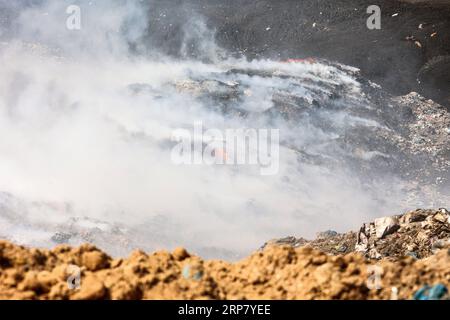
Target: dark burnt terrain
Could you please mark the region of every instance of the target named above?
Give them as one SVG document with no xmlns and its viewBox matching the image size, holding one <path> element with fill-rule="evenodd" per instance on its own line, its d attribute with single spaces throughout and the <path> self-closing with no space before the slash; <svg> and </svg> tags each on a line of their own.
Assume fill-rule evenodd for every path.
<svg viewBox="0 0 450 320">
<path fill-rule="evenodd" d="M 146 43 L 152 49 L 156 48 L 173 55 L 179 55 L 186 38 L 184 31 L 192 20 L 198 20 L 204 17 L 209 30 L 214 30 L 219 45 L 236 55 L 246 55 L 249 59 L 256 58 L 287 59 L 294 58 L 317 57 L 335 61 L 360 68 L 363 76 L 381 85 L 393 94 L 402 95 L 414 91 L 449 107 L 450 69 L 450 3 L 446 1 L 416 1 L 412 3 L 393 0 L 381 0 L 376 3 L 381 9 L 381 30 L 369 30 L 365 24 L 369 16 L 365 11 L 373 2 L 365 0 L 275 0 L 251 0 L 247 1 L 233 0 L 182 0 L 155 0 L 150 3 L 149 11 L 151 16 Z M 199 45 L 193 39 L 195 35 L 190 34 L 189 54 L 195 56 L 199 54 Z"/>
<path fill-rule="evenodd" d="M 165 0 L 146 0 L 149 16 L 147 35 L 139 41 L 139 47 L 143 43 L 152 54 L 155 50 L 178 57 L 182 51 L 190 57 L 198 57 L 204 54 L 204 47 L 198 44 L 204 40 L 202 31 L 191 27 L 199 21 L 205 21 L 208 30 L 213 32 L 218 44 L 232 54 L 238 56 L 244 55 L 250 59 L 257 58 L 283 59 L 313 57 L 328 59 L 360 68 L 363 76 L 379 84 L 395 95 L 402 95 L 415 91 L 450 108 L 450 0 L 380 0 L 375 2 L 381 9 L 381 30 L 369 30 L 365 24 L 368 18 L 367 7 L 375 3 L 368 0 Z M 39 6 L 42 0 L 21 0 L 8 5 L 0 4 L 0 38 L 16 34 L 13 22 L 21 7 Z"/>
</svg>

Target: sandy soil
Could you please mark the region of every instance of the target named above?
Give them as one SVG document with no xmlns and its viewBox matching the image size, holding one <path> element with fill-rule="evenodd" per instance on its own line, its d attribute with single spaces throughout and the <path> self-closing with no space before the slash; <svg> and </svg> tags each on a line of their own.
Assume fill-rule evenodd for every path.
<svg viewBox="0 0 450 320">
<path fill-rule="evenodd" d="M 51 251 L 25 248 L 6 242 L 0 242 L 0 299 L 7 299 L 410 299 L 416 290 L 427 284 L 450 284 L 450 249 L 443 249 L 433 256 L 423 260 L 415 260 L 409 257 L 400 259 L 394 262 L 386 261 L 377 262 L 366 260 L 362 255 L 330 256 L 308 247 L 299 248 L 271 246 L 239 262 L 233 264 L 221 261 L 205 261 L 189 254 L 183 249 L 177 249 L 173 252 L 159 252 L 148 254 L 138 251 L 131 254 L 129 258 L 114 260 L 94 247 L 87 245 L 76 248 L 61 246 Z M 79 289 L 69 289 L 68 279 L 73 285 L 77 283 L 71 276 L 76 275 L 72 265 L 81 266 L 81 280 Z"/>
<path fill-rule="evenodd" d="M 356 233 L 340 234 L 330 231 L 320 233 L 316 240 L 310 241 L 291 237 L 267 242 L 262 248 L 243 260 L 234 263 L 218 260 L 205 260 L 190 254 L 181 247 L 172 252 L 162 251 L 148 254 L 142 251 L 135 251 L 127 258 L 114 259 L 95 247 L 88 244 L 75 248 L 63 244 L 51 250 L 44 250 L 19 246 L 6 241 L 0 241 L 0 299 L 224 299 L 411 299 L 417 291 L 425 286 L 443 285 L 448 288 L 450 284 L 450 213 L 444 209 L 434 210 L 416 210 L 397 216 L 380 218 L 366 224 Z"/>
</svg>

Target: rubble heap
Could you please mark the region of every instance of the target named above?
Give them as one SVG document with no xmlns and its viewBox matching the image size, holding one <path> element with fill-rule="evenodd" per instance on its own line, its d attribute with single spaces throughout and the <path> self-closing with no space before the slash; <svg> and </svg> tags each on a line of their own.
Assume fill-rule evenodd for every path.
<svg viewBox="0 0 450 320">
<path fill-rule="evenodd" d="M 431 166 L 422 166 L 421 171 L 430 171 L 422 174 L 429 176 L 435 180 L 437 184 L 448 183 L 450 167 L 450 143 L 450 114 L 445 107 L 425 98 L 414 92 L 404 96 L 394 98 L 393 101 L 399 104 L 400 108 L 405 110 L 409 110 L 412 120 L 405 122 L 402 126 L 406 128 L 406 133 L 403 139 L 399 139 L 398 143 L 399 147 L 413 154 L 427 158 L 427 162 Z M 430 173 L 434 171 L 434 174 Z"/>
<path fill-rule="evenodd" d="M 437 211 L 431 210 L 418 210 L 409 212 L 402 216 L 395 216 L 376 219 L 373 223 L 363 225 L 358 234 L 355 249 L 356 252 L 361 252 L 371 259 L 378 259 L 387 257 L 391 257 L 411 256 L 417 259 L 423 258 L 432 255 L 437 250 L 444 247 L 450 243 L 450 213 L 445 209 L 441 209 Z"/>
<path fill-rule="evenodd" d="M 311 241 L 301 238 L 290 237 L 272 240 L 265 244 L 263 248 L 269 245 L 288 245 L 293 247 L 308 246 L 326 253 L 334 255 L 347 254 L 353 252 L 361 253 L 368 259 L 381 259 L 386 258 L 393 259 L 408 256 L 418 259 L 426 258 L 432 255 L 438 250 L 450 245 L 450 212 L 445 209 L 433 210 L 423 210 L 419 209 L 400 215 L 376 219 L 370 223 L 365 223 L 358 232 L 350 232 L 341 234 L 331 231 L 320 233 L 316 239 Z"/>
</svg>

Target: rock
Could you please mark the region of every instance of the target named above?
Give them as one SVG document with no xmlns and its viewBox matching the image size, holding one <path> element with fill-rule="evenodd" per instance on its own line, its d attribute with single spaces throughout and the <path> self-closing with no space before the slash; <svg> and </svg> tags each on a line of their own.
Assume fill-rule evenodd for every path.
<svg viewBox="0 0 450 320">
<path fill-rule="evenodd" d="M 65 264 L 58 264 L 52 271 L 53 276 L 58 279 L 65 282 L 68 278 L 70 275 L 68 271 L 70 271 L 70 269 L 69 265 L 64 263 Z"/>
<path fill-rule="evenodd" d="M 24 291 L 28 290 L 36 292 L 49 292 L 52 286 L 57 283 L 57 279 L 48 271 L 43 271 L 39 272 L 33 271 L 29 271 L 25 276 L 22 282 L 20 283 L 19 288 Z"/>
<path fill-rule="evenodd" d="M 22 282 L 20 283 L 19 288 L 20 290 L 27 291 L 25 290 L 37 291 L 39 290 L 41 286 L 39 282 L 38 281 L 37 274 L 39 274 L 35 271 L 29 271 L 31 272 L 27 272 Z"/>
<path fill-rule="evenodd" d="M 70 294 L 70 290 L 66 282 L 60 282 L 58 283 L 52 287 L 48 295 L 49 299 L 53 300 L 57 300 L 66 299 L 68 298 Z"/>
<path fill-rule="evenodd" d="M 174 257 L 177 261 L 181 261 L 191 256 L 190 255 L 186 250 L 187 249 L 181 248 L 177 248 L 173 251 L 173 255 Z"/>
<path fill-rule="evenodd" d="M 104 298 L 106 293 L 106 289 L 103 284 L 101 280 L 99 280 L 96 276 L 92 274 L 88 274 L 81 282 L 81 287 L 72 297 L 73 299 L 78 300 L 98 300 Z"/>
<path fill-rule="evenodd" d="M 40 283 L 41 287 L 45 292 L 49 292 L 51 290 L 52 286 L 56 284 L 58 281 L 58 279 L 50 272 L 45 270 L 40 272 L 37 275 L 37 281 Z"/>
<path fill-rule="evenodd" d="M 12 269 L 8 269 L 3 272 L 3 278 L 2 280 L 3 284 L 4 284 L 11 287 L 16 287 L 21 280 L 24 280 L 22 279 L 23 275 L 17 270 Z"/>
<path fill-rule="evenodd" d="M 141 292 L 136 284 L 123 281 L 122 281 L 118 283 L 117 283 L 110 289 L 111 295 L 111 299 L 116 300 L 136 300 L 141 298 Z"/>
<path fill-rule="evenodd" d="M 95 271 L 108 267 L 110 258 L 104 253 L 100 251 L 91 251 L 89 252 L 84 252 L 82 256 L 82 263 L 87 269 L 91 271 Z"/>
</svg>

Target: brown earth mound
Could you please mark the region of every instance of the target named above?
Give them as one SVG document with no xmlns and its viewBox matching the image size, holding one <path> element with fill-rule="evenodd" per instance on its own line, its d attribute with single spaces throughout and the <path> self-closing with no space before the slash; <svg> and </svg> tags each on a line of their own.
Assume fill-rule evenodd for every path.
<svg viewBox="0 0 450 320">
<path fill-rule="evenodd" d="M 52 250 L 31 249 L 0 241 L 0 299 L 411 299 L 414 293 L 423 286 L 441 284 L 450 287 L 450 248 L 444 248 L 428 258 L 420 260 L 410 257 L 400 258 L 395 261 L 382 260 L 378 261 L 369 260 L 359 253 L 353 253 L 343 256 L 328 255 L 310 247 L 270 246 L 237 263 L 229 263 L 222 261 L 205 261 L 188 253 L 183 249 L 178 249 L 171 253 L 162 251 L 150 254 L 138 251 L 126 259 L 113 259 L 93 246 L 85 245 L 78 248 L 60 246 Z"/>
</svg>

